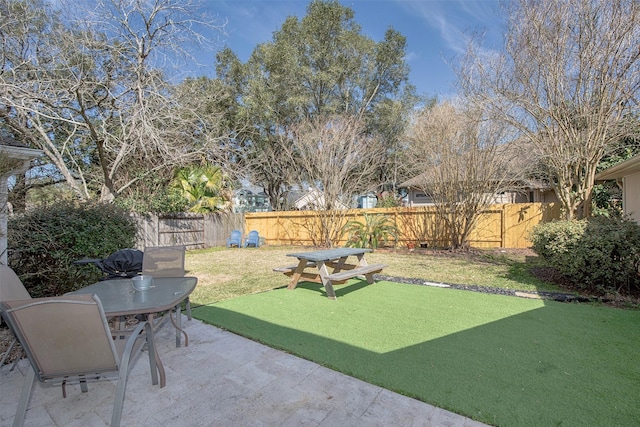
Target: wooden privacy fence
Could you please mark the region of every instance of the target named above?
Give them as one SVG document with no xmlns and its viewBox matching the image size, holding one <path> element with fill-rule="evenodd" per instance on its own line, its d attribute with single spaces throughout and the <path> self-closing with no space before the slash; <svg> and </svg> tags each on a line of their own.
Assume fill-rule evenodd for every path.
<svg viewBox="0 0 640 427">
<path fill-rule="evenodd" d="M 480 248 L 526 248 L 531 246 L 528 236 L 532 227 L 541 222 L 547 222 L 560 217 L 560 208 L 558 204 L 550 203 L 528 203 L 526 204 L 506 204 L 494 205 L 483 212 L 470 238 L 470 246 Z M 395 246 L 404 246 L 411 244 L 433 247 L 442 247 L 447 241 L 445 228 L 438 219 L 434 207 L 416 207 L 412 208 L 356 209 L 346 211 L 341 217 L 342 225 L 351 219 L 364 223 L 364 214 L 380 214 L 388 216 L 398 227 L 401 233 Z M 314 241 L 309 231 L 318 228 L 318 214 L 314 211 L 282 211 L 280 212 L 267 212 L 245 213 L 245 230 L 257 230 L 267 244 L 304 245 L 312 245 Z M 337 245 L 343 247 L 348 236 L 343 236 Z"/>
<path fill-rule="evenodd" d="M 233 229 L 243 230 L 244 222 L 243 214 L 223 213 L 202 214 L 178 213 L 161 215 L 152 214 L 140 215 L 134 215 L 138 225 L 137 248 L 142 250 L 146 247 L 155 246 L 162 246 L 183 245 L 190 249 L 206 248 L 217 246 L 224 246 Z"/>
<path fill-rule="evenodd" d="M 312 245 L 314 241 L 309 234 L 318 228 L 318 213 L 314 211 L 281 211 L 279 212 L 194 214 L 186 213 L 163 215 L 133 215 L 138 224 L 137 248 L 142 249 L 147 246 L 185 245 L 189 249 L 224 246 L 233 229 L 238 229 L 244 233 L 257 229 L 263 242 L 276 245 Z M 508 248 L 525 248 L 531 246 L 528 236 L 532 227 L 541 222 L 546 222 L 560 217 L 559 205 L 551 203 L 531 203 L 494 205 L 483 213 L 470 238 L 471 246 L 479 248 L 503 247 Z M 338 218 L 343 224 L 350 220 L 364 222 L 364 214 L 380 214 L 388 216 L 398 227 L 401 233 L 395 245 L 400 247 L 412 244 L 434 247 L 446 246 L 446 229 L 438 218 L 433 207 L 415 207 L 411 208 L 358 209 L 346 211 Z M 343 236 L 337 246 L 344 246 L 347 236 Z"/>
</svg>

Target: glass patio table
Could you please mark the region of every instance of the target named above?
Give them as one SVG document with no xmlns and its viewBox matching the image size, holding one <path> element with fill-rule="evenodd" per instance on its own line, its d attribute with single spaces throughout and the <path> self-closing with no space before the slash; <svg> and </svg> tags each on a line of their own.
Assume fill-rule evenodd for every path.
<svg viewBox="0 0 640 427">
<path fill-rule="evenodd" d="M 142 315 L 146 316 L 148 321 L 153 325 L 156 314 L 167 311 L 176 329 L 176 346 L 181 346 L 181 333 L 185 338 L 185 346 L 188 345 L 188 336 L 181 326 L 181 304 L 193 291 L 197 284 L 197 277 L 159 277 L 153 279 L 153 284 L 149 289 L 141 291 L 135 290 L 131 279 L 117 279 L 101 281 L 70 293 L 71 294 L 96 294 L 101 301 L 106 317 L 114 317 Z M 156 360 L 161 379 L 161 387 L 165 386 L 165 379 L 164 368 L 156 351 Z M 170 314 L 173 309 L 177 312 L 175 321 Z M 118 329 L 113 331 L 115 336 L 122 331 Z M 153 340 L 153 336 L 147 338 Z"/>
</svg>

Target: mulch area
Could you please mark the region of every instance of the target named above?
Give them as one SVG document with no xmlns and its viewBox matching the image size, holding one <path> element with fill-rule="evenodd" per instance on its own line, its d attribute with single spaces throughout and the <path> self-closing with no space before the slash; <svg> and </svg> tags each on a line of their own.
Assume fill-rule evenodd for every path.
<svg viewBox="0 0 640 427">
<path fill-rule="evenodd" d="M 539 298 L 564 302 L 596 303 L 615 308 L 630 309 L 628 308 L 640 309 L 640 294 L 627 297 L 616 295 L 612 296 L 604 295 L 586 295 L 552 267 L 533 266 L 530 271 L 535 277 L 554 284 L 565 291 L 557 292 L 540 292 L 524 291 L 473 285 L 445 284 L 434 284 L 422 279 L 395 277 L 379 274 L 375 275 L 377 279 L 417 285 L 445 285 L 450 288 L 478 292 L 532 298 Z M 510 258 L 521 257 L 525 259 L 529 257 L 535 258 L 539 256 L 530 248 L 512 249 L 501 248 L 487 249 L 473 249 L 466 251 L 450 251 L 424 248 L 404 249 L 390 249 L 376 249 L 377 252 L 386 251 L 393 253 L 414 254 L 418 255 L 423 254 L 442 257 L 463 259 L 478 262 L 492 262 L 492 256 L 498 260 L 503 256 Z"/>
</svg>

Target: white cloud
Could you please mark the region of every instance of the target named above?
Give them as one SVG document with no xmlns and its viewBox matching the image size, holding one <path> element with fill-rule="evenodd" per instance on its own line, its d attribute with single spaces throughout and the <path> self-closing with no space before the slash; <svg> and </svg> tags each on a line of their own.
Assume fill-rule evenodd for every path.
<svg viewBox="0 0 640 427">
<path fill-rule="evenodd" d="M 471 31 L 477 31 L 494 26 L 497 20 L 496 12 L 497 0 L 430 0 L 424 1 L 402 0 L 396 0 L 397 4 L 401 6 L 415 15 L 420 17 L 426 25 L 438 33 L 444 48 L 457 54 L 464 52 L 469 41 L 469 35 Z"/>
<path fill-rule="evenodd" d="M 406 62 L 410 62 L 419 58 L 420 58 L 420 55 L 414 52 L 409 52 L 405 55 L 404 59 Z"/>
</svg>

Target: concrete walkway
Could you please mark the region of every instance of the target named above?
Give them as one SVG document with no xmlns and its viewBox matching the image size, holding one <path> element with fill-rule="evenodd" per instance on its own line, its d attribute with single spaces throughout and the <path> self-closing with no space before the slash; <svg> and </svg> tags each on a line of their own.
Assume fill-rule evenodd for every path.
<svg viewBox="0 0 640 427">
<path fill-rule="evenodd" d="M 148 363 L 145 356 L 139 358 L 129 377 L 122 420 L 122 426 L 342 426 L 484 426 L 478 422 L 364 382 L 195 320 L 189 321 L 183 321 L 190 338 L 189 347 L 176 348 L 174 328 L 166 323 L 156 336 L 159 352 L 167 373 L 167 387 L 151 386 Z M 36 382 L 26 416 L 25 426 L 109 426 L 115 390 L 115 381 L 90 383 L 88 393 L 81 393 L 78 386 L 67 386 L 67 398 L 63 400 L 60 386 L 50 387 Z M 9 372 L 10 365 L 3 366 L 0 372 L 0 426 L 11 426 L 28 362 L 24 359 L 13 372 Z"/>
</svg>

